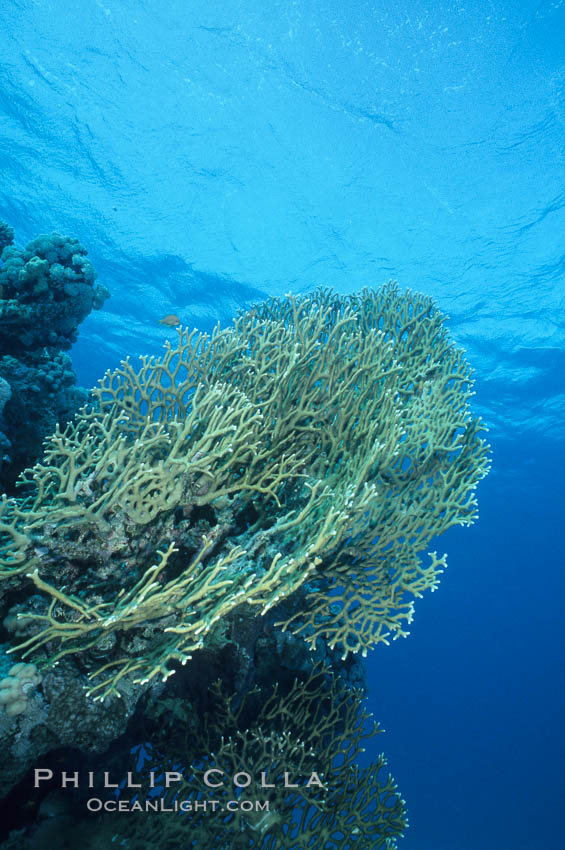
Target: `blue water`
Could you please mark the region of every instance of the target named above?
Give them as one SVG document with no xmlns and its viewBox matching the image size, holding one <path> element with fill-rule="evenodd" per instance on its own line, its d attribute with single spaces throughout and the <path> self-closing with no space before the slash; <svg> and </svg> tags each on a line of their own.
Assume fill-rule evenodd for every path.
<svg viewBox="0 0 565 850">
<path fill-rule="evenodd" d="M 368 660 L 371 708 L 388 732 L 374 745 L 385 752 L 409 807 L 411 826 L 403 850 L 560 850 L 565 844 L 561 813 L 564 806 L 563 548 L 565 393 L 565 7 L 563 1 L 386 2 L 215 0 L 4 0 L 0 5 L 0 216 L 15 226 L 18 244 L 53 229 L 79 237 L 113 298 L 84 322 L 72 356 L 81 383 L 91 384 L 124 355 L 158 350 L 174 333 L 156 323 L 165 313 L 177 313 L 184 323 L 207 329 L 257 298 L 329 284 L 343 293 L 396 278 L 400 284 L 429 293 L 450 317 L 450 330 L 477 371 L 475 409 L 489 423 L 494 465 L 479 491 L 480 519 L 473 528 L 450 531 L 436 546 L 449 553 L 449 567 L 438 592 L 419 602 L 410 638 L 374 651 Z"/>
</svg>

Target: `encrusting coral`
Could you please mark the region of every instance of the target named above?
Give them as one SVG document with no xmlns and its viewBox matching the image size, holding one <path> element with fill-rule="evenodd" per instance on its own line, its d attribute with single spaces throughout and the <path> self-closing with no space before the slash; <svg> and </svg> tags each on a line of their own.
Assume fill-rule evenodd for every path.
<svg viewBox="0 0 565 850">
<path fill-rule="evenodd" d="M 481 434 L 485 427 L 470 414 L 471 374 L 461 352 L 449 340 L 443 318 L 429 298 L 389 286 L 344 297 L 325 289 L 308 296 L 271 299 L 238 316 L 231 327 L 208 335 L 180 330 L 178 342 L 160 358 L 144 358 L 136 370 L 128 360 L 94 389 L 94 402 L 46 441 L 44 458 L 22 477 L 23 498 L 4 499 L 0 507 L 0 570 L 7 608 L 20 601 L 23 587 L 34 593 L 32 604 L 18 614 L 25 625 L 16 652 L 45 669 L 67 656 L 88 675 L 90 693 L 100 699 L 119 693 L 125 679 L 140 688 L 157 675 L 164 679 L 210 639 L 216 627 L 238 606 L 256 606 L 257 614 L 275 619 L 314 647 L 319 639 L 347 655 L 406 634 L 415 598 L 436 587 L 446 559 L 433 553 L 426 564 L 421 559 L 431 539 L 455 524 L 470 524 L 475 516 L 474 489 L 488 469 L 488 447 Z"/>
<path fill-rule="evenodd" d="M 0 705 L 3 705 L 7 715 L 12 716 L 25 712 L 29 695 L 41 681 L 41 676 L 34 664 L 19 663 L 12 666 L 7 676 L 0 680 Z"/>
</svg>

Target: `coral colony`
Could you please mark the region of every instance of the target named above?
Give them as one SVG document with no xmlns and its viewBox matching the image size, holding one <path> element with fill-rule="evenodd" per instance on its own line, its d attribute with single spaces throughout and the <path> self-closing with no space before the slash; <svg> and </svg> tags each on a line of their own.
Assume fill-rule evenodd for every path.
<svg viewBox="0 0 565 850">
<path fill-rule="evenodd" d="M 35 463 L 20 474 L 18 494 L 3 496 L 0 509 L 0 589 L 12 667 L 0 684 L 6 734 L 18 733 L 18 747 L 8 744 L 11 784 L 56 747 L 76 745 L 85 753 L 103 753 L 124 733 L 134 743 L 139 715 L 155 730 L 151 756 L 162 771 L 185 765 L 176 793 L 196 802 L 202 794 L 201 773 L 216 768 L 227 775 L 263 771 L 273 778 L 269 812 L 235 812 L 228 816 L 133 820 L 104 814 L 97 844 L 110 834 L 156 846 L 298 848 L 394 847 L 406 824 L 405 807 L 391 778 L 379 778 L 385 759 L 362 771 L 354 762 L 366 734 L 362 674 L 358 659 L 372 647 L 407 635 L 415 599 L 436 588 L 447 558 L 427 549 L 432 540 L 454 525 L 469 525 L 476 516 L 475 487 L 488 470 L 489 448 L 481 435 L 485 426 L 470 413 L 471 372 L 460 351 L 450 342 L 443 318 L 429 298 L 390 285 L 343 297 L 328 289 L 299 297 L 273 298 L 240 313 L 230 327 L 207 334 L 180 329 L 161 357 L 146 357 L 107 373 L 75 416 L 57 418 L 62 384 L 53 377 L 49 421 L 56 420 Z M 93 288 L 94 275 L 79 243 L 56 236 L 41 237 L 20 253 L 8 242 L 2 257 L 0 315 L 4 358 L 0 359 L 0 410 L 9 426 L 16 358 L 35 376 L 41 361 L 27 353 L 45 345 L 52 371 L 88 311 L 101 305 L 107 291 Z M 321 777 L 320 785 L 287 788 L 282 776 Z M 4 439 L 13 445 L 14 435 L 5 424 Z"/>
<path fill-rule="evenodd" d="M 100 309 L 110 292 L 101 285 L 95 285 L 96 275 L 83 247 L 77 240 L 53 234 L 39 237 L 20 250 L 13 246 L 13 230 L 0 220 L 0 491 L 11 489 L 19 473 L 39 457 L 44 438 L 55 430 L 56 423 L 63 424 L 86 402 L 87 394 L 76 386 L 76 378 L 69 356 L 64 353 L 77 338 L 78 326 L 93 309 Z"/>
</svg>

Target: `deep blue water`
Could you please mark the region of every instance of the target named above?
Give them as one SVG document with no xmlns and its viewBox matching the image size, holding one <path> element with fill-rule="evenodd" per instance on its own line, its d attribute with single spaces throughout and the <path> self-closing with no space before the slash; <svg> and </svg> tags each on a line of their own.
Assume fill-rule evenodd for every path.
<svg viewBox="0 0 565 850">
<path fill-rule="evenodd" d="M 411 827 L 402 846 L 406 850 L 560 850 L 565 844 L 561 813 L 564 806 L 563 550 L 565 393 L 565 5 L 562 0 L 352 3 L 335 0 L 260 3 L 255 0 L 78 0 L 4 0 L 0 5 L 0 215 L 15 227 L 18 244 L 51 229 L 79 237 L 113 298 L 87 319 L 72 354 L 81 383 L 91 384 L 124 355 L 157 350 L 172 333 L 156 322 L 169 311 L 206 330 L 219 319 L 226 324 L 237 308 L 265 295 L 301 292 L 322 283 L 345 293 L 394 278 L 403 286 L 425 291 L 450 315 L 450 330 L 477 371 L 475 408 L 489 423 L 494 469 L 479 488 L 480 518 L 475 527 L 452 530 L 435 547 L 449 553 L 449 567 L 437 592 L 419 602 L 410 638 L 374 651 L 368 659 L 371 708 L 388 732 L 374 745 L 384 751 L 409 807 Z"/>
</svg>

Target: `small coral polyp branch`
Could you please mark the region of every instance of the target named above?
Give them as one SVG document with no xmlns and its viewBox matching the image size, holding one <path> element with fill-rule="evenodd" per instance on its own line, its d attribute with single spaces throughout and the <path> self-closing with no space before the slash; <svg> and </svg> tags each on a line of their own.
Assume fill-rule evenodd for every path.
<svg viewBox="0 0 565 850">
<path fill-rule="evenodd" d="M 446 559 L 433 552 L 428 563 L 421 561 L 431 540 L 455 524 L 469 525 L 476 515 L 475 486 L 488 470 L 489 449 L 481 434 L 485 427 L 470 414 L 471 372 L 461 353 L 450 341 L 442 317 L 429 298 L 389 286 L 343 297 L 324 289 L 307 296 L 271 299 L 238 316 L 231 327 L 208 334 L 179 330 L 178 342 L 158 358 L 146 357 L 136 369 L 128 360 L 101 380 L 93 399 L 66 428 L 47 438 L 43 460 L 22 475 L 23 498 L 5 499 L 0 506 L 0 572 L 20 654 L 43 669 L 70 655 L 89 676 L 91 690 L 98 699 L 118 692 L 125 679 L 140 686 L 157 675 L 167 678 L 173 661 L 185 663 L 237 606 L 255 606 L 259 617 L 278 605 L 280 626 L 304 637 L 313 649 L 321 639 L 347 655 L 406 634 L 415 598 L 436 587 Z M 26 585 L 34 595 L 22 605 Z"/>
</svg>

